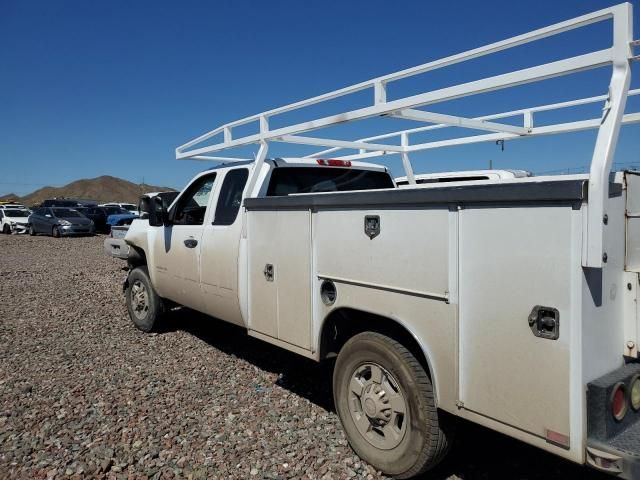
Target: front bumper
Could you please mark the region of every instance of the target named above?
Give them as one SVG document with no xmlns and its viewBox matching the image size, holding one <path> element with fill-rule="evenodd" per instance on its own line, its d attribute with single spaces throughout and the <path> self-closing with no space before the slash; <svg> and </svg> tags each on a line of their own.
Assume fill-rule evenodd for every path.
<svg viewBox="0 0 640 480">
<path fill-rule="evenodd" d="M 27 233 L 28 231 L 28 224 L 26 223 L 16 223 L 14 224 L 10 224 L 10 228 L 12 233 L 21 234 Z"/>
<path fill-rule="evenodd" d="M 95 229 L 94 225 L 62 225 L 64 226 L 59 226 L 59 230 L 62 235 L 91 235 L 95 234 Z"/>
<path fill-rule="evenodd" d="M 122 239 L 108 237 L 104 241 L 104 251 L 106 255 L 125 260 L 128 259 L 130 251 L 130 246 Z"/>
</svg>

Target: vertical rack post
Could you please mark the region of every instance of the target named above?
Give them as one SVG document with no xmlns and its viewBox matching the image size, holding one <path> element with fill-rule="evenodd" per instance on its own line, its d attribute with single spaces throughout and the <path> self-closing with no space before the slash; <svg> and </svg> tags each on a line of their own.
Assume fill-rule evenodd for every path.
<svg viewBox="0 0 640 480">
<path fill-rule="evenodd" d="M 631 43 L 633 39 L 632 12 L 632 4 L 626 3 L 613 7 L 613 27 L 614 39 L 612 49 L 612 74 L 609 89 L 609 94 L 605 104 L 594 150 L 590 169 L 587 216 L 587 237 L 586 252 L 583 252 L 583 267 L 602 268 L 606 260 L 604 248 L 604 225 L 605 205 L 608 199 L 609 189 L 609 176 L 619 134 L 621 123 L 625 108 L 631 77 L 630 60 L 632 55 L 631 50 Z"/>
<path fill-rule="evenodd" d="M 401 146 L 405 148 L 401 154 L 401 157 L 403 165 L 407 178 L 409 184 L 414 185 L 416 184 L 413 169 L 406 148 L 408 145 L 408 133 L 401 133 Z"/>
</svg>

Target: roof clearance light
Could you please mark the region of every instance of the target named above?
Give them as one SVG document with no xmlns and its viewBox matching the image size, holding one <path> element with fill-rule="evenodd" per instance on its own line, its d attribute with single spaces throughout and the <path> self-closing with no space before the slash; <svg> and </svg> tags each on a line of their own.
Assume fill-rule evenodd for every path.
<svg viewBox="0 0 640 480">
<path fill-rule="evenodd" d="M 631 382 L 630 393 L 630 402 L 632 409 L 636 412 L 640 410 L 640 374 L 634 377 Z"/>
<path fill-rule="evenodd" d="M 627 397 L 624 384 L 621 382 L 616 384 L 612 392 L 610 399 L 612 414 L 616 421 L 621 421 L 625 416 L 628 410 Z"/>
<path fill-rule="evenodd" d="M 351 167 L 352 165 L 351 161 L 340 160 L 334 159 L 318 159 L 316 160 L 319 165 L 327 166 L 342 167 Z"/>
</svg>

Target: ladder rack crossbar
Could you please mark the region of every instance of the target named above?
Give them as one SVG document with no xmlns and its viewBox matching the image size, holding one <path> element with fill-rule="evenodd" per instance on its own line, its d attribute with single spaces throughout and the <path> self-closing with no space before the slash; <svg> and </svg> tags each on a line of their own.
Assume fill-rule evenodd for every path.
<svg viewBox="0 0 640 480">
<path fill-rule="evenodd" d="M 531 115 L 532 120 L 535 113 L 546 112 L 590 104 L 597 103 L 601 103 L 607 101 L 608 95 L 601 95 L 568 101 L 515 110 L 476 117 L 474 117 L 470 120 L 479 120 L 483 121 L 509 118 L 521 115 Z M 370 142 L 378 140 L 383 140 L 395 138 L 401 138 L 402 135 L 409 135 L 439 129 L 451 127 L 450 123 L 442 123 L 438 124 L 396 131 L 388 133 L 357 139 L 356 142 Z M 340 150 L 342 149 L 334 147 L 307 155 L 303 158 L 317 158 Z M 640 89 L 635 89 L 628 92 L 629 97 L 640 95 Z M 533 129 L 528 134 L 529 137 L 537 129 Z M 557 133 L 563 133 L 563 128 L 559 127 L 560 131 Z M 551 128 L 553 125 L 545 126 Z M 378 155 L 368 155 L 369 157 Z"/>
<path fill-rule="evenodd" d="M 592 129 L 598 130 L 591 162 L 589 181 L 589 206 L 586 216 L 585 246 L 582 261 L 584 267 L 601 268 L 603 264 L 604 233 L 602 221 L 608 197 L 608 180 L 621 125 L 640 122 L 640 112 L 625 113 L 627 96 L 639 94 L 638 90 L 629 91 L 631 79 L 631 63 L 639 58 L 633 54 L 640 42 L 633 39 L 633 13 L 631 3 L 626 2 L 520 35 L 359 83 L 224 124 L 199 136 L 176 148 L 176 158 L 232 162 L 247 161 L 241 158 L 213 155 L 218 152 L 254 144 L 259 144 L 255 170 L 249 185 L 254 185 L 271 141 L 327 147 L 306 157 L 312 158 L 345 149 L 359 150 L 357 154 L 339 158 L 364 158 L 388 154 L 400 154 L 408 180 L 413 183 L 413 171 L 408 154 L 415 151 L 495 140 L 507 140 Z M 392 99 L 387 98 L 387 87 L 394 82 L 510 49 L 603 21 L 612 21 L 612 42 L 608 48 L 446 87 Z M 608 94 L 479 117 L 469 118 L 428 111 L 425 107 L 463 98 L 582 72 L 607 66 L 612 67 Z M 397 117 L 430 124 L 418 127 L 355 140 L 341 140 L 300 135 L 328 127 L 376 117 Z M 288 122 L 277 128 L 270 128 L 269 123 L 273 117 L 341 98 L 364 90 L 372 90 L 371 102 L 364 107 L 297 123 Z M 534 118 L 536 113 L 603 101 L 603 112 L 601 117 L 535 127 Z M 439 141 L 411 144 L 410 136 L 417 133 L 447 127 L 457 127 L 488 132 Z M 256 123 L 258 132 L 235 138 L 234 128 Z M 522 125 L 513 125 L 494 121 L 521 115 Z M 221 143 L 209 144 L 218 136 L 222 137 Z M 386 144 L 391 138 L 400 144 Z"/>
<path fill-rule="evenodd" d="M 259 121 L 262 117 L 266 118 L 304 108 L 372 88 L 384 92 L 389 83 L 425 73 L 523 45 L 613 18 L 617 11 L 621 10 L 625 3 L 577 17 L 510 38 L 480 47 L 399 71 L 394 73 L 381 76 L 327 93 L 253 115 L 228 123 L 210 131 L 178 147 L 177 153 L 182 153 L 186 150 L 215 136 L 236 127 Z"/>
</svg>

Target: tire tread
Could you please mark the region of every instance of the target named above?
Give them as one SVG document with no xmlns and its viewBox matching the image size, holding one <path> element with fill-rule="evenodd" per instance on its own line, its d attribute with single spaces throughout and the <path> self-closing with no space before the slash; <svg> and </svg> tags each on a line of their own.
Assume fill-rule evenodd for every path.
<svg viewBox="0 0 640 480">
<path fill-rule="evenodd" d="M 394 478 L 404 479 L 414 477 L 428 470 L 440 462 L 450 448 L 452 437 L 452 430 L 436 407 L 435 397 L 431 379 L 420 362 L 403 344 L 392 338 L 377 332 L 363 332 L 352 337 L 345 345 L 358 341 L 372 340 L 383 344 L 390 349 L 394 350 L 414 375 L 415 381 L 415 387 L 423 400 L 424 408 L 424 414 L 427 420 L 429 436 L 422 450 L 411 468 L 399 474 L 394 475 Z"/>
</svg>

